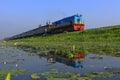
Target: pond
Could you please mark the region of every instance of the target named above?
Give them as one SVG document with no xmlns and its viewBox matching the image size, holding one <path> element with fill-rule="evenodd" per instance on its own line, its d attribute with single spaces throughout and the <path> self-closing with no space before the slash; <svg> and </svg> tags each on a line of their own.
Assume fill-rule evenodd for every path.
<svg viewBox="0 0 120 80">
<path fill-rule="evenodd" d="M 93 78 L 93 80 L 120 80 L 120 57 L 115 57 L 104 55 L 99 55 L 91 53 L 88 55 L 83 59 L 81 59 L 82 63 L 82 66 L 78 67 L 74 66 L 74 62 L 73 63 L 71 63 L 72 61 L 58 56 L 51 56 L 47 54 L 45 55 L 40 55 L 40 52 L 36 52 L 37 53 L 30 51 L 29 53 L 27 49 L 22 50 L 14 47 L 0 47 L 0 69 L 4 69 L 8 70 L 17 69 L 17 70 L 21 69 L 25 69 L 26 71 L 25 73 L 13 76 L 12 75 L 12 80 L 32 80 L 34 79 L 30 78 L 30 74 L 35 73 L 42 73 L 47 72 L 53 69 L 55 69 L 59 71 L 60 72 L 66 72 L 77 73 L 84 74 L 92 72 L 108 72 L 112 70 L 107 70 L 108 68 L 113 69 L 114 75 L 113 77 L 109 78 L 100 78 L 102 77 L 97 78 Z M 114 70 L 116 69 L 118 69 L 116 73 Z M 74 58 L 73 62 L 74 61 L 76 60 Z M 37 54 L 39 53 L 39 55 Z"/>
</svg>

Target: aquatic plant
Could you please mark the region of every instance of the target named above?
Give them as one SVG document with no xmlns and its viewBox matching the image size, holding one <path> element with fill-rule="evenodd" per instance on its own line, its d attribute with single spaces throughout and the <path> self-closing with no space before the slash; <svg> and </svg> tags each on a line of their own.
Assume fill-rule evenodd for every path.
<svg viewBox="0 0 120 80">
<path fill-rule="evenodd" d="M 4 79 L 9 80 L 11 80 L 9 79 L 20 74 L 23 74 L 27 71 L 23 69 L 16 69 L 10 70 L 4 69 L 0 69 L 0 80 L 6 80 Z M 6 75 L 7 75 L 7 76 L 6 77 Z M 12 76 L 12 77 L 11 78 L 11 76 Z"/>
<path fill-rule="evenodd" d="M 12 74 L 8 73 L 5 79 L 6 80 L 11 80 L 11 75 Z"/>
<path fill-rule="evenodd" d="M 68 56 L 68 58 L 73 58 L 73 53 L 69 53 Z"/>
<path fill-rule="evenodd" d="M 35 74 L 31 74 L 30 77 L 33 79 L 39 79 L 41 77 L 39 76 L 38 75 L 34 73 Z"/>
<path fill-rule="evenodd" d="M 93 72 L 86 74 L 86 76 L 90 77 L 94 77 L 92 78 L 97 77 L 109 78 L 113 77 L 114 74 L 109 72 Z"/>
<path fill-rule="evenodd" d="M 51 70 L 49 72 L 39 73 L 36 74 L 36 73 L 31 74 L 31 78 L 34 79 L 40 79 L 42 77 L 46 78 L 48 80 L 91 80 L 96 77 L 110 78 L 113 77 L 113 74 L 108 72 L 93 72 L 85 74 L 76 74 L 68 72 L 59 72 L 55 69 Z"/>
</svg>

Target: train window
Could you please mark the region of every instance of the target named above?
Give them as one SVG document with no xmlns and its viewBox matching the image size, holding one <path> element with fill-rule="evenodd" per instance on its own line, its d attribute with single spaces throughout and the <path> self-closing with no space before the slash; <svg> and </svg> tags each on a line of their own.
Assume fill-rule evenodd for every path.
<svg viewBox="0 0 120 80">
<path fill-rule="evenodd" d="M 79 17 L 77 20 L 78 24 L 80 21 Z"/>
<path fill-rule="evenodd" d="M 47 33 L 47 29 L 43 29 L 45 30 L 45 33 Z"/>
</svg>

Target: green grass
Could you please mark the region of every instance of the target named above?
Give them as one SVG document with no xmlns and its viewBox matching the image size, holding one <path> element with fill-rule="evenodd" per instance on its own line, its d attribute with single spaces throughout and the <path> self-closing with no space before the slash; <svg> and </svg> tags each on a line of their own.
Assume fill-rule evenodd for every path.
<svg viewBox="0 0 120 80">
<path fill-rule="evenodd" d="M 16 41 L 25 42 L 76 42 L 74 41 L 80 42 L 78 41 L 83 42 L 89 42 L 93 41 L 91 42 L 95 41 L 93 42 L 104 41 L 120 41 L 120 36 L 119 38 L 120 32 L 120 26 L 112 26 L 114 27 L 101 28 L 91 29 L 82 31 L 72 32 L 66 32 L 59 34 L 52 35 L 46 36 L 34 37 L 34 36 L 29 38 L 25 38 L 16 40 Z"/>
<path fill-rule="evenodd" d="M 109 55 L 114 55 L 115 53 L 115 56 L 120 56 L 120 54 L 118 54 L 120 50 L 120 36 L 119 38 L 120 32 L 120 26 L 112 26 L 110 27 L 98 28 L 81 31 L 73 32 L 66 32 L 59 34 L 49 35 L 39 36 L 35 36 L 27 38 L 25 38 L 14 40 L 8 41 L 7 43 L 3 43 L 5 46 L 5 44 L 17 46 L 23 46 L 29 48 L 29 47 L 39 50 L 46 50 L 55 51 L 62 56 L 64 56 L 69 53 L 73 50 L 73 46 L 75 46 L 74 54 L 75 53 L 82 52 L 86 54 L 88 53 L 86 52 L 92 52 L 102 54 L 108 54 L 109 52 Z"/>
</svg>

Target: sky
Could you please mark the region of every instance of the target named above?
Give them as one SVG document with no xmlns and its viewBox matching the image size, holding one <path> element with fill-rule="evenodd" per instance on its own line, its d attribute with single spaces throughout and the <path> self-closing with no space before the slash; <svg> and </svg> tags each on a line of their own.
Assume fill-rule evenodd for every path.
<svg viewBox="0 0 120 80">
<path fill-rule="evenodd" d="M 120 0 L 0 0 L 0 39 L 18 34 L 32 29 L 37 28 L 39 24 L 44 25 L 45 25 L 46 21 L 50 20 L 52 22 L 59 20 L 66 17 L 71 16 L 75 14 L 82 14 L 85 25 L 85 29 L 95 28 L 107 26 L 116 25 L 120 25 Z"/>
</svg>

